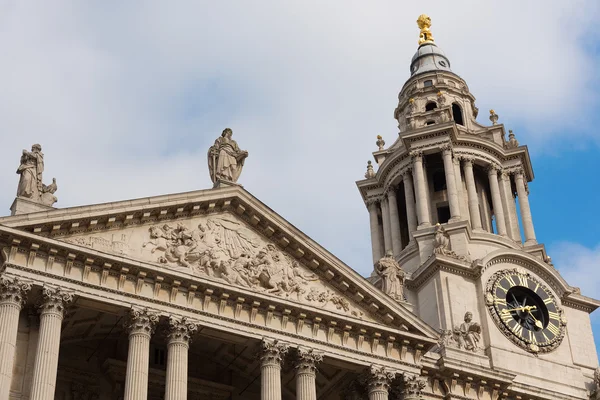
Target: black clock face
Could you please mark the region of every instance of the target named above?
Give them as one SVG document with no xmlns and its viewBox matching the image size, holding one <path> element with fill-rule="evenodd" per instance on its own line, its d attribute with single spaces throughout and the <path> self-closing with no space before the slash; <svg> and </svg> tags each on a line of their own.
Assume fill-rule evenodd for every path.
<svg viewBox="0 0 600 400">
<path fill-rule="evenodd" d="M 501 272 L 494 275 L 488 285 L 487 303 L 494 319 L 501 329 L 512 341 L 533 352 L 544 351 L 549 351 L 557 347 L 564 335 L 564 327 L 565 321 L 561 311 L 552 293 L 539 281 L 524 271 L 515 270 Z"/>
</svg>

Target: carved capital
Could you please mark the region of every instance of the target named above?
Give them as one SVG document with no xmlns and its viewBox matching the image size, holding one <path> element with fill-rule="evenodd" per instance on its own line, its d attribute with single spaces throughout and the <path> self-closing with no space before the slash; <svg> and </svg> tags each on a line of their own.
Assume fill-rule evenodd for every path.
<svg viewBox="0 0 600 400">
<path fill-rule="evenodd" d="M 386 368 L 381 366 L 371 365 L 368 374 L 368 393 L 377 392 L 384 392 L 388 394 L 392 380 L 395 378 L 395 372 L 391 371 Z"/>
<path fill-rule="evenodd" d="M 412 166 L 407 166 L 401 173 L 402 176 L 405 177 L 409 176 L 408 177 L 412 178 Z"/>
<path fill-rule="evenodd" d="M 496 175 L 496 177 L 500 168 L 496 165 L 494 164 L 490 164 L 486 167 L 486 172 L 487 170 L 488 174 L 490 177 Z"/>
<path fill-rule="evenodd" d="M 132 308 L 129 313 L 129 317 L 126 323 L 125 322 L 125 327 L 128 331 L 130 336 L 137 334 L 145 334 L 150 336 L 154 333 L 156 325 L 159 320 L 159 315 L 147 309 L 142 309 Z"/>
<path fill-rule="evenodd" d="M 8 303 L 16 306 L 22 308 L 26 300 L 27 295 L 31 288 L 31 284 L 23 281 L 17 278 L 2 277 L 0 280 L 0 304 L 4 304 Z"/>
<path fill-rule="evenodd" d="M 511 172 L 507 169 L 501 169 L 500 172 L 500 178 L 502 181 L 509 180 Z"/>
<path fill-rule="evenodd" d="M 420 378 L 415 375 L 409 375 L 405 374 L 403 378 L 404 386 L 402 390 L 402 395 L 403 393 L 405 399 L 417 399 L 421 398 L 422 391 L 426 385 L 425 381 L 421 378 Z"/>
<path fill-rule="evenodd" d="M 198 323 L 190 320 L 185 317 L 179 318 L 172 316 L 169 319 L 169 327 L 167 333 L 167 339 L 169 343 L 176 342 L 182 342 L 186 344 L 189 344 L 193 335 L 198 329 Z"/>
<path fill-rule="evenodd" d="M 411 151 L 409 154 L 413 163 L 416 162 L 422 162 L 423 158 L 423 156 L 422 151 Z"/>
<path fill-rule="evenodd" d="M 281 366 L 281 364 L 285 355 L 289 350 L 289 346 L 287 343 L 283 343 L 276 340 L 272 340 L 264 338 L 261 343 L 261 348 L 259 354 L 259 358 L 262 365 L 272 365 Z"/>
<path fill-rule="evenodd" d="M 474 157 L 463 155 L 460 156 L 460 157 L 463 162 L 463 165 L 466 166 L 472 167 L 474 165 L 475 161 Z"/>
<path fill-rule="evenodd" d="M 451 154 L 452 154 L 453 147 L 451 143 L 449 142 L 448 142 L 441 145 L 440 148 L 442 151 L 444 155 Z"/>
<path fill-rule="evenodd" d="M 516 178 L 519 177 L 523 178 L 524 176 L 524 169 L 522 167 L 518 167 L 514 169 L 513 172 Z"/>
<path fill-rule="evenodd" d="M 378 206 L 380 201 L 378 197 L 371 197 L 373 198 L 368 198 L 366 201 L 367 208 L 370 210 L 373 208 L 377 209 Z"/>
<path fill-rule="evenodd" d="M 72 292 L 63 291 L 62 289 L 56 288 L 44 287 L 42 290 L 42 300 L 41 304 L 39 308 L 41 314 L 46 314 L 51 313 L 58 314 L 62 317 L 65 309 L 68 304 L 72 302 L 74 296 Z"/>
<path fill-rule="evenodd" d="M 312 349 L 304 348 L 300 347 L 297 351 L 297 359 L 295 367 L 298 373 L 308 373 L 315 374 L 317 370 L 316 365 L 323 360 L 323 354 L 319 352 L 316 352 Z"/>
</svg>

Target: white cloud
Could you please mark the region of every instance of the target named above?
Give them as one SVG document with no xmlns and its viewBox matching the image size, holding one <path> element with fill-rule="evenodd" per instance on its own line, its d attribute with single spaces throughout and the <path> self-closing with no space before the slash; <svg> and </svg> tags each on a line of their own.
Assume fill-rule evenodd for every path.
<svg viewBox="0 0 600 400">
<path fill-rule="evenodd" d="M 552 256 L 554 265 L 557 266 L 561 274 L 567 281 L 572 286 L 580 287 L 583 295 L 594 298 L 600 298 L 600 275 L 598 272 L 600 265 L 600 242 L 592 249 L 577 243 L 562 242 L 551 246 L 549 252 Z"/>
<path fill-rule="evenodd" d="M 466 79 L 477 98 L 484 124 L 487 109 L 494 107 L 504 123 L 529 128 L 516 134 L 533 149 L 549 146 L 575 121 L 579 128 L 569 136 L 593 138 L 586 119 L 598 105 L 594 55 L 586 45 L 599 37 L 595 22 L 600 14 L 597 0 L 504 2 L 500 5 L 468 1 L 413 3 L 386 1 L 377 3 L 300 1 L 228 2 L 179 1 L 167 6 L 161 1 L 147 1 L 142 4 L 63 1 L 40 3 L 9 1 L 0 4 L 0 47 L 5 61 L 0 66 L 0 133 L 3 145 L 0 160 L 0 205 L 10 206 L 17 181 L 16 169 L 21 149 L 39 141 L 46 155 L 46 179 L 57 176 L 59 207 L 206 188 L 209 184 L 205 152 L 223 128 L 230 125 L 240 146 L 251 153 L 240 181 L 248 190 L 363 274 L 371 272 L 368 216 L 353 182 L 361 178 L 379 133 L 391 144 L 398 130 L 392 116 L 399 90 L 408 76 L 409 62 L 417 46 L 416 17 L 423 12 L 431 14 L 436 41 L 449 57 L 454 71 Z"/>
</svg>

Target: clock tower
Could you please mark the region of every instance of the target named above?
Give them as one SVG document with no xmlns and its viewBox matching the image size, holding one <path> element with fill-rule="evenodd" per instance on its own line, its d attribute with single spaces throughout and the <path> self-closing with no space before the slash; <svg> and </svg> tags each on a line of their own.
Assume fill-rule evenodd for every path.
<svg viewBox="0 0 600 400">
<path fill-rule="evenodd" d="M 489 123 L 477 122 L 479 110 L 466 82 L 452 68 L 450 60 L 435 42 L 429 17 L 421 15 L 417 22 L 420 29 L 419 45 L 410 63 L 410 76 L 400 91 L 394 115 L 399 127 L 398 137 L 386 144 L 382 136 L 376 141 L 378 148 L 373 154 L 377 169 L 369 162 L 365 176 L 357 185 L 369 212 L 373 260 L 377 266 L 384 257 L 393 257 L 402 267 L 403 299 L 397 300 L 440 333 L 439 347 L 428 354 L 433 364 L 462 367 L 467 373 L 451 379 L 461 385 L 464 398 L 469 376 L 484 368 L 535 398 L 586 399 L 595 391 L 594 373 L 598 363 L 589 314 L 599 306 L 600 302 L 585 296 L 563 279 L 542 244 L 537 241 L 528 193 L 534 175 L 527 147 L 519 143 L 511 130 L 507 133 L 493 109 L 489 113 Z M 385 292 L 390 289 L 381 271 L 376 266 L 370 280 Z"/>
</svg>

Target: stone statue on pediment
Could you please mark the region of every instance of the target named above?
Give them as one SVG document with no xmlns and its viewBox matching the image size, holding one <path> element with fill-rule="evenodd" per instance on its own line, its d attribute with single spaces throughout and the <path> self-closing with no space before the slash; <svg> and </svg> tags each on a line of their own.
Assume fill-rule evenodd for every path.
<svg viewBox="0 0 600 400">
<path fill-rule="evenodd" d="M 34 144 L 30 151 L 23 149 L 19 166 L 16 173 L 20 175 L 20 178 L 17 190 L 17 197 L 25 198 L 37 203 L 40 203 L 47 206 L 52 206 L 58 199 L 53 195 L 57 189 L 56 179 L 54 177 L 52 184 L 48 185 L 43 184 L 42 177 L 44 169 L 44 157 L 40 144 Z"/>
<path fill-rule="evenodd" d="M 214 145 L 209 148 L 208 155 L 208 163 L 211 179 L 213 183 L 221 181 L 236 183 L 241 173 L 245 160 L 248 155 L 248 151 L 240 150 L 235 140 L 232 139 L 232 131 L 229 127 L 222 131 L 221 137 L 216 139 Z"/>
<path fill-rule="evenodd" d="M 459 347 L 463 347 L 467 350 L 475 352 L 478 350 L 481 337 L 481 324 L 472 321 L 474 315 L 470 312 L 466 312 L 464 318 L 464 322 L 460 325 L 459 329 L 460 335 Z"/>
<path fill-rule="evenodd" d="M 385 256 L 380 259 L 375 265 L 375 272 L 381 277 L 382 283 L 382 291 L 397 301 L 404 301 L 404 287 L 405 273 L 395 259 L 391 250 L 388 250 Z"/>
</svg>

